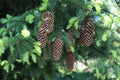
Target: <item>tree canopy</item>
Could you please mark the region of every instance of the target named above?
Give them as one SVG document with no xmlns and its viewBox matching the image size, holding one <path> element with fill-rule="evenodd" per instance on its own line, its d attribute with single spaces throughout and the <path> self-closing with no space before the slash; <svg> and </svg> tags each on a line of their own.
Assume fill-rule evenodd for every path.
<svg viewBox="0 0 120 80">
<path fill-rule="evenodd" d="M 120 0 L 18 0 L 6 0 L 8 1 L 1 0 L 0 11 L 0 75 L 0 79 L 3 80 L 120 80 Z"/>
</svg>

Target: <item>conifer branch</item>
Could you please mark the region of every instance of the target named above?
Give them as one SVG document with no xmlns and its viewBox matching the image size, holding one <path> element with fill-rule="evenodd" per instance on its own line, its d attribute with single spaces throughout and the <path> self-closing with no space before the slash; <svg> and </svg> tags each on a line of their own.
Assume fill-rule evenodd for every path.
<svg viewBox="0 0 120 80">
<path fill-rule="evenodd" d="M 119 2 L 116 0 L 115 1 L 116 3 L 119 8 L 120 8 L 120 2 Z"/>
<path fill-rule="evenodd" d="M 92 44 L 91 49 L 92 49 L 99 53 L 101 53 L 99 54 L 105 58 L 110 58 L 105 54 L 107 53 L 105 53 L 101 50 L 97 48 L 93 45 Z"/>
<path fill-rule="evenodd" d="M 65 2 L 69 4 L 73 4 L 75 6 L 80 8 L 84 10 L 89 10 L 87 9 L 81 5 L 82 4 L 75 0 L 63 0 L 63 2 Z M 83 4 L 84 4 L 84 3 L 83 2 Z"/>
<path fill-rule="evenodd" d="M 120 17 L 120 16 L 119 16 L 115 14 L 110 12 L 111 11 L 106 10 L 102 11 L 104 12 L 114 15 L 112 16 Z"/>
</svg>

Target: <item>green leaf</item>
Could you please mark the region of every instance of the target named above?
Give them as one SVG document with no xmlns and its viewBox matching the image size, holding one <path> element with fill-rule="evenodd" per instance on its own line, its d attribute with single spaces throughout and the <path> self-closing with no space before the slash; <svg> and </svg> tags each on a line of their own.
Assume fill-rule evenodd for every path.
<svg viewBox="0 0 120 80">
<path fill-rule="evenodd" d="M 18 75 L 22 73 L 19 71 L 14 72 L 14 75 L 13 75 L 16 80 L 18 76 Z"/>
<path fill-rule="evenodd" d="M 100 74 L 99 69 L 97 67 L 96 69 L 96 76 L 99 80 Z"/>
<path fill-rule="evenodd" d="M 111 37 L 112 32 L 109 30 L 107 30 L 105 31 L 108 37 Z"/>
<path fill-rule="evenodd" d="M 26 29 L 22 29 L 24 30 L 21 30 L 21 35 L 26 38 L 30 36 L 30 31 Z"/>
<path fill-rule="evenodd" d="M 72 46 L 70 46 L 71 51 L 74 53 L 75 52 L 75 48 Z"/>
<path fill-rule="evenodd" d="M 101 7 L 99 5 L 95 5 L 95 7 L 96 11 L 100 13 L 101 11 Z"/>
<path fill-rule="evenodd" d="M 103 41 L 107 41 L 107 34 L 105 33 L 102 35 L 102 39 Z"/>
<path fill-rule="evenodd" d="M 101 7 L 103 6 L 103 2 L 102 1 L 98 1 L 98 0 L 94 2 L 93 5 L 98 13 L 102 12 L 101 11 Z"/>
<path fill-rule="evenodd" d="M 12 72 L 13 71 L 15 67 L 14 64 L 10 64 L 11 68 Z"/>
<path fill-rule="evenodd" d="M 34 47 L 33 52 L 37 54 L 39 56 L 41 56 L 42 51 L 40 47 L 41 43 L 39 42 L 34 42 L 33 45 L 34 43 Z"/>
<path fill-rule="evenodd" d="M 111 50 L 111 52 L 114 58 L 117 58 L 117 54 L 116 50 Z"/>
<path fill-rule="evenodd" d="M 112 24 L 112 20 L 109 16 L 105 15 L 104 17 L 103 15 L 104 21 L 104 23 L 106 27 L 108 27 Z"/>
<path fill-rule="evenodd" d="M 0 65 L 3 66 L 6 64 L 8 64 L 8 61 L 7 60 L 3 60 Z"/>
<path fill-rule="evenodd" d="M 0 46 L 0 56 L 2 56 L 3 52 L 4 54 L 5 48 L 4 46 Z"/>
<path fill-rule="evenodd" d="M 30 65 L 29 58 L 29 52 L 27 52 L 23 54 L 23 62 L 25 62 Z"/>
<path fill-rule="evenodd" d="M 73 17 L 69 20 L 69 24 L 68 24 L 66 29 L 70 29 L 74 24 L 77 19 L 77 17 Z"/>
<path fill-rule="evenodd" d="M 76 21 L 74 24 L 75 29 L 78 30 L 79 24 L 78 26 L 79 21 Z"/>
<path fill-rule="evenodd" d="M 7 37 L 3 37 L 2 40 L 4 44 L 5 47 L 8 43 L 9 41 L 9 38 Z"/>
<path fill-rule="evenodd" d="M 88 4 L 87 7 L 90 11 L 92 9 L 92 5 L 90 4 Z"/>
<path fill-rule="evenodd" d="M 31 54 L 32 59 L 34 63 L 36 63 L 37 57 L 35 54 Z"/>
<path fill-rule="evenodd" d="M 3 60 L 1 63 L 1 66 L 3 66 L 3 68 L 8 74 L 9 70 L 9 64 L 7 60 Z"/>
<path fill-rule="evenodd" d="M 96 43 L 96 44 L 98 47 L 102 44 L 101 43 L 99 39 Z"/>
<path fill-rule="evenodd" d="M 1 19 L 1 22 L 4 24 L 8 22 L 8 20 L 4 18 L 5 19 Z"/>
<path fill-rule="evenodd" d="M 0 39 L 0 47 L 4 45 L 2 39 Z"/>
<path fill-rule="evenodd" d="M 7 14 L 6 16 L 8 20 L 14 19 L 13 18 L 11 15 Z"/>
<path fill-rule="evenodd" d="M 101 77 L 102 80 L 105 80 L 106 79 L 106 75 L 104 73 Z"/>
<path fill-rule="evenodd" d="M 33 23 L 34 15 L 30 14 L 26 16 L 26 22 L 31 23 L 29 24 Z"/>
<path fill-rule="evenodd" d="M 69 20 L 69 24 L 73 24 L 77 19 L 77 17 L 73 17 Z"/>
<path fill-rule="evenodd" d="M 48 2 L 48 0 L 41 0 L 44 2 Z"/>
<path fill-rule="evenodd" d="M 118 41 L 114 41 L 113 44 L 115 47 L 120 47 L 120 43 Z"/>
<path fill-rule="evenodd" d="M 72 26 L 73 25 L 69 24 L 66 29 L 70 29 Z"/>
<path fill-rule="evenodd" d="M 42 3 L 42 6 L 38 9 L 41 11 L 43 11 L 47 9 L 47 7 L 48 3 Z"/>
<path fill-rule="evenodd" d="M 22 60 L 16 59 L 17 62 L 20 63 L 22 62 Z"/>
<path fill-rule="evenodd" d="M 100 6 L 103 6 L 103 2 L 99 0 L 98 0 L 93 3 L 96 4 Z"/>
<path fill-rule="evenodd" d="M 38 9 L 41 11 L 43 11 L 47 9 L 48 4 L 48 0 L 43 0 L 42 6 Z"/>
<path fill-rule="evenodd" d="M 118 16 L 115 20 L 115 24 L 117 27 L 120 22 L 120 18 Z"/>
<path fill-rule="evenodd" d="M 15 72 L 14 77 L 16 80 L 17 78 L 17 74 Z"/>
<path fill-rule="evenodd" d="M 39 42 L 34 42 L 33 44 L 37 46 L 40 46 L 42 44 Z"/>
<path fill-rule="evenodd" d="M 9 64 L 6 64 L 3 68 L 8 74 L 9 71 Z"/>
<path fill-rule="evenodd" d="M 34 46 L 34 52 L 39 56 L 41 56 L 42 51 L 41 50 L 40 46 Z"/>
<path fill-rule="evenodd" d="M 5 28 L 0 28 L 0 34 L 1 34 L 4 32 L 8 30 Z"/>
</svg>

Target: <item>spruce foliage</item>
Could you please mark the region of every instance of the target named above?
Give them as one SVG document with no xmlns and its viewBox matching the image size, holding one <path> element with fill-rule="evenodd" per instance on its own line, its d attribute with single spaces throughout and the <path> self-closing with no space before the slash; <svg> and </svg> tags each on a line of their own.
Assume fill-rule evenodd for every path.
<svg viewBox="0 0 120 80">
<path fill-rule="evenodd" d="M 27 0 L 22 2 L 22 0 L 20 2 L 15 1 L 15 2 L 10 1 L 4 2 L 6 1 L 1 0 L 1 3 L 5 3 L 0 5 L 0 11 L 4 14 L 0 13 L 0 28 L 0 79 L 3 80 L 120 80 L 120 40 L 120 18 L 119 1 L 117 0 L 77 0 L 36 0 L 31 2 Z M 6 8 L 4 11 L 4 4 L 11 7 L 7 10 L 11 12 L 6 13 Z M 22 6 L 26 4 L 27 6 L 24 7 Z M 17 7 L 21 5 L 22 7 Z M 6 17 L 3 16 L 6 15 Z"/>
</svg>

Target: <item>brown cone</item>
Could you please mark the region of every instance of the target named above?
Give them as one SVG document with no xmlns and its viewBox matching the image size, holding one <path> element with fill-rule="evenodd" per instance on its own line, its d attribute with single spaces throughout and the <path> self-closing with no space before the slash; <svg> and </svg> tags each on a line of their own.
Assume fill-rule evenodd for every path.
<svg viewBox="0 0 120 80">
<path fill-rule="evenodd" d="M 74 59 L 75 61 L 74 54 L 71 52 L 70 51 L 67 55 L 66 64 L 68 70 L 71 71 L 73 70 L 74 66 Z"/>
<path fill-rule="evenodd" d="M 72 30 L 70 30 L 72 29 L 68 30 L 68 33 L 71 43 L 74 44 L 74 36 Z M 68 46 L 67 48 L 67 51 L 70 52 L 71 52 L 71 50 Z"/>
<path fill-rule="evenodd" d="M 73 45 L 74 37 L 72 30 L 69 30 L 68 33 L 70 40 L 72 43 Z"/>
<path fill-rule="evenodd" d="M 53 58 L 56 62 L 57 61 L 60 59 L 62 53 L 63 41 L 60 39 L 56 39 L 54 43 L 53 44 Z"/>
<path fill-rule="evenodd" d="M 43 49 L 46 45 L 47 43 L 47 34 L 51 32 L 53 29 L 53 24 L 54 20 L 53 16 L 51 12 L 47 11 L 44 15 L 44 20 L 41 25 L 38 32 L 38 40 L 41 44 L 41 46 Z"/>
<path fill-rule="evenodd" d="M 47 42 L 47 35 L 45 34 L 39 34 L 38 39 L 38 40 L 41 44 L 41 48 L 44 48 L 46 46 Z"/>
<path fill-rule="evenodd" d="M 87 18 L 85 21 L 85 24 L 81 27 L 80 34 L 80 39 L 79 40 L 81 45 L 90 46 L 92 43 L 94 35 L 94 27 L 93 22 L 91 18 Z"/>
<path fill-rule="evenodd" d="M 41 44 L 41 48 L 44 48 L 46 46 L 47 42 L 47 33 L 44 31 L 47 30 L 43 27 L 41 27 L 38 32 L 38 39 L 37 37 L 38 40 Z"/>
<path fill-rule="evenodd" d="M 53 31 L 54 18 L 51 12 L 47 11 L 44 15 L 44 23 L 43 21 L 44 26 L 46 29 L 46 31 L 48 34 Z"/>
</svg>

